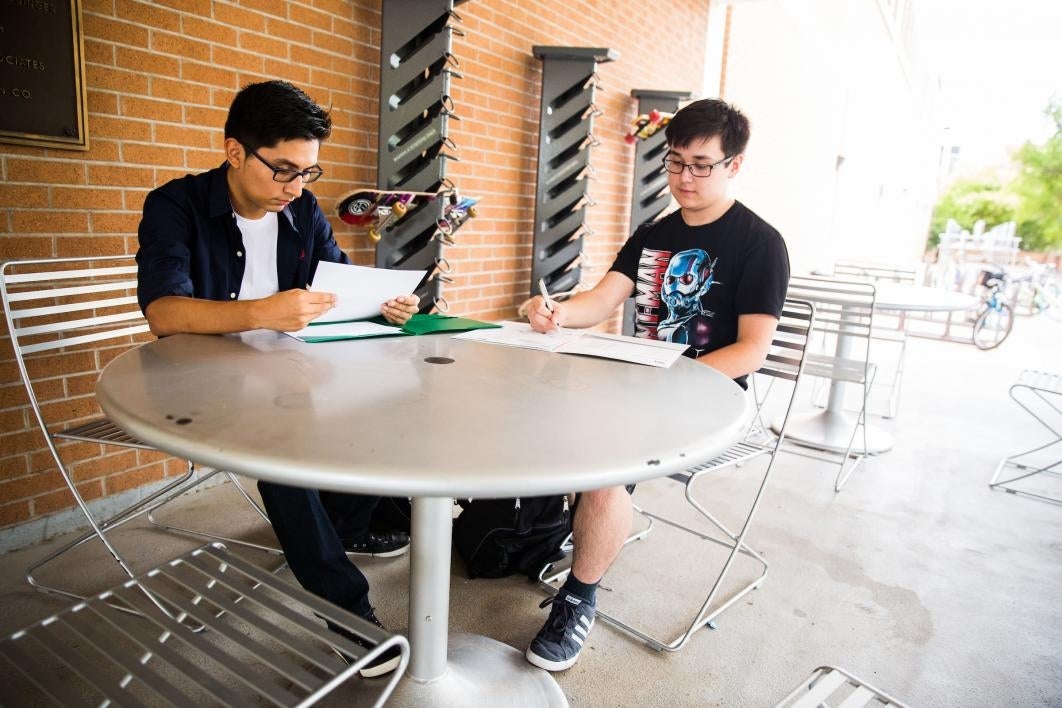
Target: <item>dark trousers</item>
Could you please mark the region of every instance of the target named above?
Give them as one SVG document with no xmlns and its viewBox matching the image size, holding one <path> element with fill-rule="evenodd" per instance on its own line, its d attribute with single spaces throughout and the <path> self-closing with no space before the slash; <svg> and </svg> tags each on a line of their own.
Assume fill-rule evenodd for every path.
<svg viewBox="0 0 1062 708">
<path fill-rule="evenodd" d="M 307 590 L 361 616 L 367 615 L 371 609 L 368 597 L 369 584 L 363 573 L 347 558 L 341 539 L 357 537 L 367 531 L 380 498 L 368 496 L 320 491 L 259 481 L 258 486 L 265 508 L 290 568 L 301 585 Z"/>
</svg>

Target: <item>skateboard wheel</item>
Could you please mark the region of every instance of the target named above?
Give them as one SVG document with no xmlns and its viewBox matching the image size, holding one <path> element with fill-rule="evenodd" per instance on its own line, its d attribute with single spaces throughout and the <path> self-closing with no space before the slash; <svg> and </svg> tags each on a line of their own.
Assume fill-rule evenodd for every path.
<svg viewBox="0 0 1062 708">
<path fill-rule="evenodd" d="M 661 115 L 659 110 L 653 109 L 649 114 L 649 121 L 654 123 L 660 120 Z"/>
<path fill-rule="evenodd" d="M 367 232 L 370 239 L 375 242 L 379 242 L 381 238 L 380 232 L 374 227 L 370 227 Z"/>
<path fill-rule="evenodd" d="M 392 205 L 393 212 L 397 218 L 401 218 L 407 211 L 407 206 L 401 202 L 397 202 Z"/>
<path fill-rule="evenodd" d="M 475 218 L 478 214 L 478 209 L 474 206 L 472 206 L 468 208 L 467 213 L 470 218 Z"/>
<path fill-rule="evenodd" d="M 634 144 L 636 141 L 636 135 L 633 135 L 629 134 L 624 137 L 626 143 L 630 144 Z"/>
</svg>

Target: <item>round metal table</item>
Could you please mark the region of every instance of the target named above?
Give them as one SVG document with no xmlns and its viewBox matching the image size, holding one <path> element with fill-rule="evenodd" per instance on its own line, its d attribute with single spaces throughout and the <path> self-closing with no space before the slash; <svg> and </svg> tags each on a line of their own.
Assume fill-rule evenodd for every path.
<svg viewBox="0 0 1062 708">
<path fill-rule="evenodd" d="M 739 439 L 752 408 L 744 392 L 724 375 L 684 357 L 668 369 L 462 341 L 436 335 L 304 344 L 279 333 L 257 331 L 226 336 L 178 335 L 148 343 L 115 359 L 104 370 L 96 387 L 99 403 L 115 423 L 161 450 L 205 464 L 280 483 L 345 492 L 413 497 L 409 627 L 412 660 L 395 696 L 402 705 L 567 705 L 552 675 L 525 662 L 521 651 L 479 635 L 448 635 L 452 497 L 528 497 L 624 484 L 667 475 L 711 458 Z"/>
</svg>

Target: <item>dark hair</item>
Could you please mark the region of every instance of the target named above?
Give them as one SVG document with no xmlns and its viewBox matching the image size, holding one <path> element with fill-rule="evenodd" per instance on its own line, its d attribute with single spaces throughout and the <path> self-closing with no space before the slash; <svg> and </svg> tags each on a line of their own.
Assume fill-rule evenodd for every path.
<svg viewBox="0 0 1062 708">
<path fill-rule="evenodd" d="M 724 154 L 728 157 L 744 153 L 750 136 L 750 124 L 748 118 L 739 110 L 721 99 L 700 99 L 689 104 L 677 112 L 665 128 L 666 141 L 670 147 L 685 148 L 695 141 L 707 140 L 718 135 Z"/>
<path fill-rule="evenodd" d="M 249 84 L 239 91 L 230 107 L 224 130 L 226 138 L 234 138 L 249 150 L 256 150 L 262 147 L 271 147 L 284 140 L 302 139 L 323 141 L 330 136 L 332 123 L 329 112 L 318 105 L 303 91 L 286 81 L 275 80 Z"/>
</svg>

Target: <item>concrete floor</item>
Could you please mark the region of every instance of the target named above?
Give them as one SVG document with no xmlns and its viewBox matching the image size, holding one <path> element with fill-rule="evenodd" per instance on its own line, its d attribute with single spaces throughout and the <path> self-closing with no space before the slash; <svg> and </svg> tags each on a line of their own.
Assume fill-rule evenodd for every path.
<svg viewBox="0 0 1062 708">
<path fill-rule="evenodd" d="M 749 542 L 771 562 L 767 582 L 719 618 L 717 629 L 700 632 L 678 654 L 657 653 L 602 622 L 595 628 L 577 665 L 556 677 L 572 706 L 770 706 L 819 665 L 836 664 L 915 706 L 1062 706 L 1062 662 L 1058 661 L 1062 624 L 1062 506 L 989 489 L 987 483 L 999 458 L 1044 440 L 1044 433 L 1006 395 L 1022 367 L 1058 370 L 1062 354 L 1062 324 L 1043 318 L 1018 320 L 1011 338 L 997 351 L 982 352 L 969 345 L 914 338 L 909 345 L 904 400 L 897 420 L 877 422 L 895 435 L 895 449 L 867 461 L 839 495 L 831 489 L 836 467 L 794 455 L 782 456 Z M 659 524 L 648 539 L 631 545 L 606 577 L 598 604 L 624 615 L 662 622 L 666 632 L 679 631 L 678 612 L 694 613 L 719 551 Z M 455 559 L 451 585 L 451 631 L 480 633 L 522 649 L 546 616 L 537 606 L 543 595 L 522 578 L 468 581 Z M 0 556 L 0 630 L 5 634 L 65 607 L 66 601 L 31 590 L 23 578 L 23 568 L 56 544 L 57 540 Z M 184 498 L 174 508 L 181 520 L 268 541 L 271 533 L 239 504 L 227 484 Z M 393 629 L 405 626 L 408 559 L 364 562 L 380 618 Z M 185 537 L 134 527 L 121 533 L 119 542 L 144 569 L 199 544 Z M 49 578 L 100 591 L 120 578 L 104 572 L 98 551 L 87 549 L 49 572 Z M 667 480 L 640 485 L 635 500 L 646 508 L 689 518 L 678 486 Z M 704 498 L 723 501 L 747 498 L 758 464 L 722 474 L 704 486 Z M 337 705 L 359 686 L 342 686 L 328 703 Z M 749 577 L 751 565 L 738 565 L 734 577 Z M 247 556 L 268 564 L 264 553 Z"/>
</svg>

